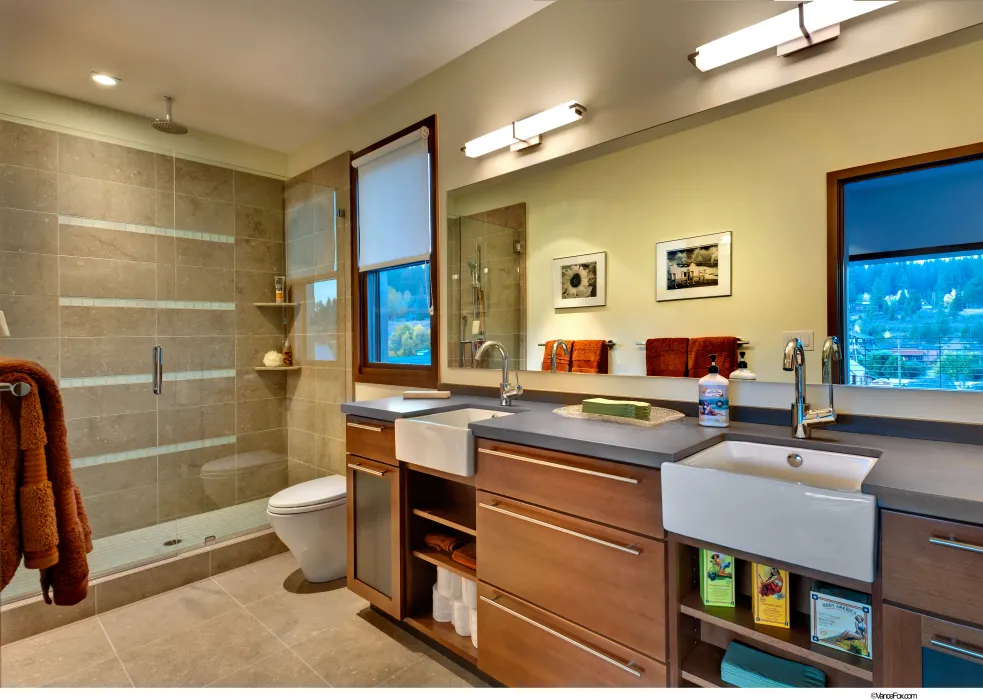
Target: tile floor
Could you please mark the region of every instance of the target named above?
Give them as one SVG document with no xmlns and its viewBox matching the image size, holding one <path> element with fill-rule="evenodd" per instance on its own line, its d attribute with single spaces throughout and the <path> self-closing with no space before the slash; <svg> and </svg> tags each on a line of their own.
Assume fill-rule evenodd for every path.
<svg viewBox="0 0 983 700">
<path fill-rule="evenodd" d="M 305 581 L 291 553 L 286 553 L 0 648 L 0 687 L 326 687 L 464 687 L 485 685 L 481 680 L 367 607 L 366 602 L 346 589 L 343 581 L 316 585 Z"/>
</svg>

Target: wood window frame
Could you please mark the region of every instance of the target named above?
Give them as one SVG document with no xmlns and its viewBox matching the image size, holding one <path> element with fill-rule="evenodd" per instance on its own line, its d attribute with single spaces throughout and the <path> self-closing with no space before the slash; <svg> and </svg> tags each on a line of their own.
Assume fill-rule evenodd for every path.
<svg viewBox="0 0 983 700">
<path fill-rule="evenodd" d="M 440 286 L 438 238 L 439 207 L 438 190 L 437 116 L 432 115 L 387 137 L 354 154 L 352 161 L 424 127 L 429 128 L 428 145 L 431 167 L 430 195 L 431 199 L 431 256 L 430 260 L 431 298 L 434 311 L 431 320 L 431 364 L 426 366 L 403 366 L 386 363 L 373 363 L 368 361 L 368 330 L 366 273 L 360 273 L 358 267 L 358 185 L 357 168 L 351 167 L 352 209 L 351 242 L 351 272 L 353 284 L 353 347 L 352 358 L 353 380 L 359 382 L 425 388 L 436 388 L 438 382 L 441 353 L 440 314 Z"/>
<path fill-rule="evenodd" d="M 845 322 L 846 249 L 843 222 L 843 190 L 846 185 L 858 181 L 974 160 L 983 159 L 983 142 L 872 163 L 827 173 L 827 334 L 836 336 L 846 343 Z M 940 248 L 930 248 L 904 251 L 904 254 L 957 252 L 966 246 L 947 246 Z M 838 362 L 833 380 L 841 385 L 845 382 L 845 362 Z M 878 254 L 877 259 L 892 257 L 890 254 Z"/>
</svg>

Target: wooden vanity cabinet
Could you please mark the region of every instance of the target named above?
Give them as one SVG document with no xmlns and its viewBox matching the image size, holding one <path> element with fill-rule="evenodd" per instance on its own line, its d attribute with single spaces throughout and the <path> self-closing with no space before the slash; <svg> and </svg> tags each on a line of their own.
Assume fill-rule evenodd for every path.
<svg viewBox="0 0 983 700">
<path fill-rule="evenodd" d="M 351 418 L 347 425 L 347 536 L 348 540 L 347 587 L 364 599 L 397 619 L 403 617 L 403 527 L 401 511 L 402 488 L 402 474 L 395 456 L 394 432 L 392 423 Z"/>
<path fill-rule="evenodd" d="M 958 624 L 891 605 L 883 605 L 883 686 L 890 687 L 983 687 L 983 630 Z"/>
</svg>

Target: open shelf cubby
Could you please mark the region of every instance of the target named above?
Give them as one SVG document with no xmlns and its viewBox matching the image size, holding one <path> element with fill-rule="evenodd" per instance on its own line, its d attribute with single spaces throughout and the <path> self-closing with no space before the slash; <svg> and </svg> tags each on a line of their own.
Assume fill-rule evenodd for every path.
<svg viewBox="0 0 983 700">
<path fill-rule="evenodd" d="M 812 642 L 808 606 L 812 583 L 818 580 L 844 586 L 845 580 L 832 576 L 830 581 L 817 572 L 780 562 L 768 561 L 713 545 L 700 543 L 670 535 L 670 568 L 672 585 L 670 589 L 670 656 L 678 666 L 669 675 L 678 684 L 705 687 L 729 687 L 720 677 L 722 660 L 729 644 L 736 640 L 769 654 L 819 668 L 827 675 L 827 687 L 871 687 L 873 683 L 873 662 L 867 659 Z M 750 561 L 773 565 L 789 572 L 788 588 L 792 609 L 790 628 L 755 624 L 751 602 L 752 570 Z M 699 592 L 699 550 L 701 546 L 734 556 L 735 581 L 737 588 L 736 607 L 705 606 Z M 845 587 L 870 593 L 870 585 L 859 581 Z"/>
</svg>

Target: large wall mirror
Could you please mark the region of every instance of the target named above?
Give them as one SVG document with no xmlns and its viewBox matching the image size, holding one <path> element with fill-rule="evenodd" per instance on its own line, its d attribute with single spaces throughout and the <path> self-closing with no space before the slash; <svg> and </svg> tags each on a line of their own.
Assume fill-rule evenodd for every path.
<svg viewBox="0 0 983 700">
<path fill-rule="evenodd" d="M 702 376 L 714 348 L 733 364 L 742 350 L 759 382 L 790 382 L 793 376 L 783 370 L 783 351 L 790 335 L 804 340 L 811 382 L 820 381 L 822 344 L 830 333 L 840 336 L 844 357 L 832 370 L 839 381 L 857 385 L 983 391 L 983 147 L 965 146 L 983 141 L 983 102 L 966 98 L 966 72 L 932 74 L 915 60 L 691 128 L 608 144 L 593 158 L 579 154 L 448 193 L 448 366 L 469 368 L 476 347 L 488 339 L 502 342 L 524 371 L 551 371 L 550 342 L 560 339 L 574 344 L 572 364 L 560 346 L 555 370 L 622 375 Z M 487 352 L 483 367 L 497 367 L 498 355 Z M 911 100 L 913 84 L 923 97 Z"/>
</svg>

